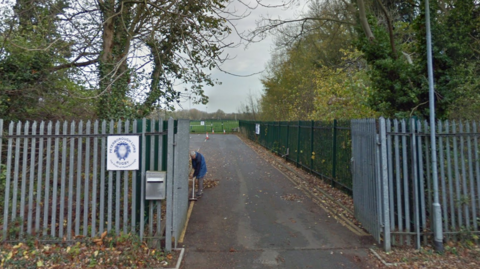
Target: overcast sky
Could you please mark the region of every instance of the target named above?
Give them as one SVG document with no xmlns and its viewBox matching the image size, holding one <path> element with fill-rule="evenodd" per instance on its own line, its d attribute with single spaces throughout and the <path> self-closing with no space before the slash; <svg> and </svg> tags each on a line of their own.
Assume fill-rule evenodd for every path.
<svg viewBox="0 0 480 269">
<path fill-rule="evenodd" d="M 209 98 L 209 103 L 206 105 L 190 105 L 188 99 L 180 103 L 183 109 L 195 108 L 203 111 L 214 112 L 220 109 L 227 113 L 236 112 L 241 103 L 245 101 L 250 92 L 254 95 L 259 97 L 262 93 L 263 89 L 261 82 L 262 74 L 242 78 L 226 74 L 218 70 L 213 70 L 212 74 L 214 79 L 218 79 L 223 84 L 204 88 L 206 94 Z M 222 69 L 231 73 L 241 75 L 247 75 L 259 72 L 265 69 L 267 63 L 274 48 L 273 37 L 269 36 L 260 43 L 250 44 L 246 49 L 243 45 L 236 48 L 229 49 L 224 52 L 235 58 L 226 62 L 222 65 Z M 251 12 L 249 16 L 239 21 L 235 21 L 239 32 L 255 29 L 256 21 L 260 20 L 262 16 L 268 16 L 275 18 L 289 19 L 298 16 L 305 7 L 305 4 L 298 4 L 287 10 L 283 8 L 271 8 L 259 7 Z M 246 8 L 234 0 L 229 9 L 235 8 L 241 14 Z M 229 39 L 236 44 L 240 41 L 237 35 L 232 35 Z M 270 3 L 277 4 L 281 3 L 281 0 L 271 0 Z M 182 108 L 177 106 L 177 110 Z M 250 1 L 255 2 L 255 0 Z"/>
</svg>

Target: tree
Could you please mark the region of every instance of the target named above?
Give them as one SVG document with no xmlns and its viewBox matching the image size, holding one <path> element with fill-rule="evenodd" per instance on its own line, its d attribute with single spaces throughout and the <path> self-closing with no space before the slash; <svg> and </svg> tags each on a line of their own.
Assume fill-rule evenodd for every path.
<svg viewBox="0 0 480 269">
<path fill-rule="evenodd" d="M 83 0 L 43 0 L 39 1 L 16 0 L 15 11 L 11 7 L 15 1 L 7 1 L 10 5 L 2 5 L 3 19 L 10 27 L 4 26 L 1 30 L 3 38 L 3 56 L 0 60 L 5 65 L 25 61 L 25 67 L 15 72 L 24 74 L 23 83 L 18 82 L 13 88 L 20 89 L 17 84 L 28 85 L 22 88 L 30 88 L 41 81 L 54 80 L 55 75 L 68 81 L 74 82 L 78 91 L 86 91 L 79 96 L 86 95 L 97 102 L 96 116 L 106 119 L 128 118 L 145 116 L 156 107 L 161 106 L 169 108 L 179 97 L 173 86 L 179 82 L 191 85 L 191 91 L 198 96 L 193 102 L 206 103 L 208 99 L 201 88 L 205 85 L 213 85 L 215 82 L 207 72 L 226 59 L 221 57 L 222 50 L 231 45 L 223 43 L 225 38 L 231 31 L 223 12 L 225 0 L 193 1 L 187 0 L 173 1 L 152 0 L 148 1 L 102 0 L 91 1 Z M 5 103 L 11 98 L 7 97 L 2 98 L 2 106 L 5 111 L 14 106 Z M 35 63 L 33 72 L 28 63 Z"/>
<path fill-rule="evenodd" d="M 56 66 L 63 64 L 66 57 L 70 57 L 70 44 L 61 40 L 56 18 L 60 14 L 66 10 L 66 1 L 39 1 L 17 0 L 11 13 L 4 13 L 2 18 L 3 24 L 0 29 L 3 34 L 0 38 L 2 46 L 0 50 L 0 118 L 8 120 L 39 119 L 70 119 L 78 113 L 80 118 L 89 116 L 93 103 L 88 99 L 89 94 L 84 92 L 73 78 L 74 74 L 71 70 L 57 70 Z M 72 95 L 82 98 L 73 102 Z M 71 113 L 60 113 L 60 111 L 70 110 Z"/>
<path fill-rule="evenodd" d="M 420 1 L 413 3 L 403 3 L 402 8 L 409 5 L 419 7 L 412 15 L 407 16 L 408 20 L 403 16 L 398 18 L 393 22 L 396 26 L 394 30 L 389 28 L 388 23 L 380 23 L 378 17 L 368 16 L 368 22 L 373 31 L 374 41 L 366 32 L 356 43 L 358 49 L 364 53 L 365 57 L 371 68 L 369 73 L 374 91 L 369 102 L 371 107 L 386 116 L 408 117 L 414 115 L 425 117 L 429 114 L 428 103 L 428 86 L 427 77 L 424 5 Z M 478 70 L 479 56 L 477 51 L 471 48 L 472 44 L 478 44 L 478 23 L 479 13 L 478 6 L 472 1 L 456 0 L 450 5 L 443 4 L 431 6 L 433 46 L 433 54 L 436 106 L 436 113 L 439 118 L 445 118 L 449 116 L 449 111 L 462 96 L 466 85 L 479 85 L 472 79 L 479 76 Z M 405 57 L 397 57 L 394 48 L 398 49 Z"/>
<path fill-rule="evenodd" d="M 342 1 L 332 1 L 326 2 L 312 1 L 305 16 L 309 20 L 300 20 L 299 25 L 286 26 L 278 30 L 277 43 L 278 52 L 272 55 L 272 59 L 268 66 L 268 73 L 262 80 L 264 87 L 264 94 L 262 98 L 263 116 L 270 120 L 302 120 L 307 119 L 315 115 L 319 117 L 322 113 L 318 113 L 318 81 L 324 77 L 318 74 L 327 70 L 332 75 L 337 74 L 335 70 L 344 68 L 347 64 L 344 58 L 344 52 L 352 49 L 350 45 L 356 34 L 352 23 L 355 19 L 350 11 L 351 5 Z"/>
</svg>

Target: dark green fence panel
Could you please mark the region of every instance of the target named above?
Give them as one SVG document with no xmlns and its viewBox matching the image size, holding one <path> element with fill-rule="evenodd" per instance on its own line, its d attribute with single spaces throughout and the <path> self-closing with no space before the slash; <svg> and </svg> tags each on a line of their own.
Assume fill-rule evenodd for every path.
<svg viewBox="0 0 480 269">
<path fill-rule="evenodd" d="M 351 152 L 351 144 L 350 121 L 303 121 L 281 122 L 269 122 L 239 121 L 239 128 L 250 140 L 254 141 L 275 153 L 281 156 L 285 156 L 286 159 L 322 178 L 333 186 L 352 192 L 352 177 L 350 168 Z M 260 123 L 260 135 L 255 134 L 255 125 Z"/>
<path fill-rule="evenodd" d="M 336 131 L 337 129 L 336 138 L 336 167 L 335 171 L 336 173 L 335 178 L 337 182 L 343 186 L 348 188 L 352 188 L 351 160 L 352 158 L 352 146 L 350 125 L 350 121 L 338 121 Z"/>
</svg>

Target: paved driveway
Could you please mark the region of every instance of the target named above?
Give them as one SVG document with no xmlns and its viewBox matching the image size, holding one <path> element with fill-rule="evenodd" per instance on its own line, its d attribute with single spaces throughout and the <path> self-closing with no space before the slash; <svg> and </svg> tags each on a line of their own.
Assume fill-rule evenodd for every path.
<svg viewBox="0 0 480 269">
<path fill-rule="evenodd" d="M 219 180 L 219 186 L 206 190 L 204 195 L 194 206 L 185 239 L 186 255 L 182 268 L 208 269 L 219 268 L 367 268 L 366 262 L 368 246 L 362 244 L 360 238 L 338 223 L 325 212 L 306 197 L 282 174 L 259 156 L 236 136 L 219 134 L 210 136 L 209 140 L 205 142 L 205 135 L 191 135 L 191 149 L 199 150 L 206 158 L 208 169 L 207 178 Z"/>
</svg>

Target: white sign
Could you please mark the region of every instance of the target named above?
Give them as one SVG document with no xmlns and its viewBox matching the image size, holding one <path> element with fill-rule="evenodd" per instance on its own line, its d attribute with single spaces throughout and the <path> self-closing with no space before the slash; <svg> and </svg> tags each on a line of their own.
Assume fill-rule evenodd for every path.
<svg viewBox="0 0 480 269">
<path fill-rule="evenodd" d="M 256 124 L 255 127 L 255 133 L 258 135 L 260 135 L 260 124 Z"/>
<path fill-rule="evenodd" d="M 108 136 L 107 141 L 107 170 L 111 171 L 114 170 L 139 170 L 139 136 L 120 136 Z"/>
<path fill-rule="evenodd" d="M 201 126 L 204 126 L 205 124 L 204 120 L 203 122 L 202 120 L 200 123 Z"/>
</svg>

